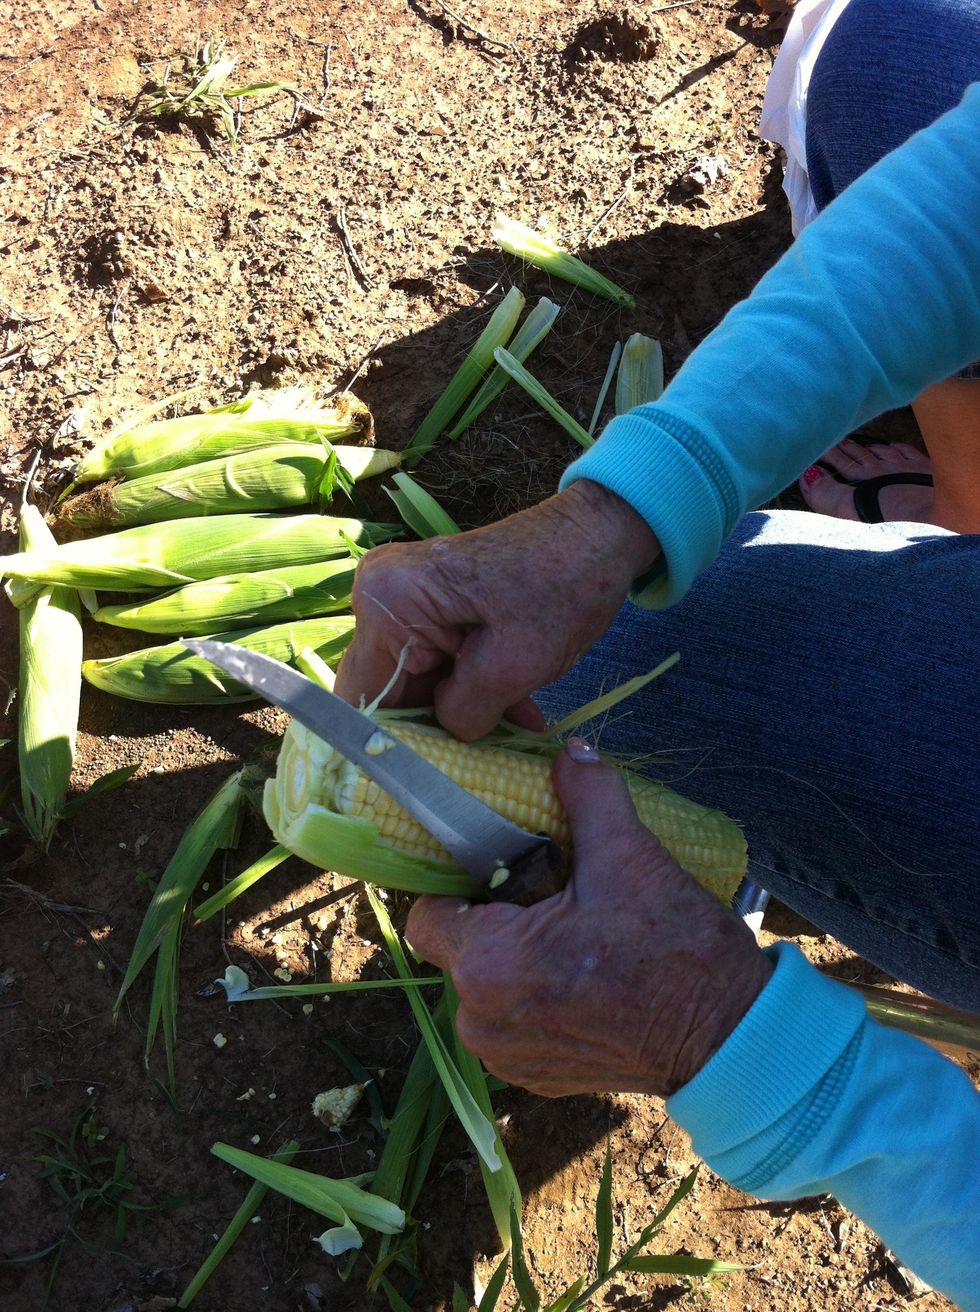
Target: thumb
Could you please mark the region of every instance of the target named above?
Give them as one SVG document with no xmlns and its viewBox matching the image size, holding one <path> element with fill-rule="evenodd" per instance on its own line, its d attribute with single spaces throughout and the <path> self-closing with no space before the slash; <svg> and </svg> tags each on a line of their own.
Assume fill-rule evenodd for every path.
<svg viewBox="0 0 980 1312">
<path fill-rule="evenodd" d="M 473 905 L 457 897 L 428 895 L 418 898 L 411 908 L 407 921 L 405 936 L 414 951 L 431 964 L 452 973 L 461 957 L 465 955 L 471 942 L 479 940 L 521 909 L 503 904 Z"/>
<path fill-rule="evenodd" d="M 625 779 L 614 767 L 603 761 L 597 750 L 580 738 L 571 738 L 553 764 L 552 779 L 557 793 L 567 813 L 572 831 L 575 892 L 582 901 L 602 896 L 614 886 L 621 890 L 631 877 L 648 875 L 651 864 L 663 851 L 655 837 L 639 820 Z"/>
</svg>

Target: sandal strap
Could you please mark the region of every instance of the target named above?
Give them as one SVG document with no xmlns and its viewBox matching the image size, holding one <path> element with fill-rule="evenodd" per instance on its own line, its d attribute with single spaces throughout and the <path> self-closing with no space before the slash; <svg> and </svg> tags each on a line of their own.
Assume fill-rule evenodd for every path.
<svg viewBox="0 0 980 1312">
<path fill-rule="evenodd" d="M 865 523 L 872 524 L 886 522 L 880 506 L 879 495 L 884 488 L 902 485 L 933 486 L 933 478 L 931 474 L 917 472 L 897 473 L 874 476 L 854 484 L 854 508 L 860 520 Z"/>
</svg>

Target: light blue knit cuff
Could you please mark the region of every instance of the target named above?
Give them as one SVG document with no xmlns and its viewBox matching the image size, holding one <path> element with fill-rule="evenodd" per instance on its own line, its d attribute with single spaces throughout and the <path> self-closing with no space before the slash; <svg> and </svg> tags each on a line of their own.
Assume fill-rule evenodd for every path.
<svg viewBox="0 0 980 1312">
<path fill-rule="evenodd" d="M 641 407 L 610 422 L 595 445 L 566 470 L 559 487 L 563 490 L 579 479 L 589 479 L 620 495 L 646 520 L 661 545 L 666 565 L 634 583 L 632 599 L 641 606 L 658 609 L 676 603 L 688 590 L 695 579 L 713 560 L 741 513 L 736 489 L 729 473 L 716 452 L 693 427 L 657 404 Z"/>
<path fill-rule="evenodd" d="M 819 1093 L 830 1071 L 852 1051 L 852 1044 L 868 1017 L 861 995 L 819 973 L 792 944 L 781 943 L 766 952 L 777 964 L 771 980 L 733 1033 L 697 1075 L 666 1103 L 671 1117 L 691 1134 L 696 1151 L 732 1182 L 752 1178 L 754 1191 L 763 1193 L 769 1158 L 774 1170 L 785 1165 L 787 1127 L 805 1126 L 811 1138 L 820 1125 L 808 1111 L 808 1105 L 825 1105 Z M 834 1110 L 825 1106 L 824 1117 Z"/>
</svg>

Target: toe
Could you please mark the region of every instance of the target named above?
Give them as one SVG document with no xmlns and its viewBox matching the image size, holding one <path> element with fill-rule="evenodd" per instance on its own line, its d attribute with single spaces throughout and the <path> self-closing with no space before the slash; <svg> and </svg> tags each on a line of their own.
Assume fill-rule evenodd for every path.
<svg viewBox="0 0 980 1312">
<path fill-rule="evenodd" d="M 857 520 L 857 515 L 854 509 L 852 488 L 848 485 L 840 482 L 829 472 L 817 464 L 807 469 L 799 480 L 799 486 L 802 497 L 810 509 L 817 513 L 841 519 Z"/>
</svg>

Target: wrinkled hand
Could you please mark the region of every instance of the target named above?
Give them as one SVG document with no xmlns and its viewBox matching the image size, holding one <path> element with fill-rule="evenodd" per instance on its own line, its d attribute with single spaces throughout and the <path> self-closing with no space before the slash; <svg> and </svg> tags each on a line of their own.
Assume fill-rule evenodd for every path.
<svg viewBox="0 0 980 1312">
<path fill-rule="evenodd" d="M 386 699 L 387 705 L 433 706 L 441 723 L 457 737 L 470 740 L 488 732 L 505 715 L 532 728 L 542 727 L 529 694 L 565 673 L 605 631 L 622 605 L 633 579 L 650 567 L 660 552 L 655 538 L 641 517 L 622 498 L 584 479 L 544 503 L 492 525 L 468 533 L 416 543 L 381 545 L 359 563 L 353 593 L 356 633 L 338 671 L 336 692 L 355 704 L 362 695 L 370 701 L 389 683 L 402 650 L 409 643 L 403 674 Z"/>
<path fill-rule="evenodd" d="M 667 1096 L 691 1080 L 740 1021 L 769 978 L 772 967 L 743 923 L 680 867 L 638 819 L 622 778 L 591 749 L 575 740 L 557 760 L 552 777 L 572 824 L 575 858 L 572 878 L 563 892 L 528 909 L 501 903 L 466 907 L 455 898 L 423 897 L 411 909 L 407 939 L 426 960 L 450 972 L 460 998 L 457 1025 L 461 1040 L 494 1075 L 548 1097 L 599 1091 L 639 1092 Z"/>
</svg>

